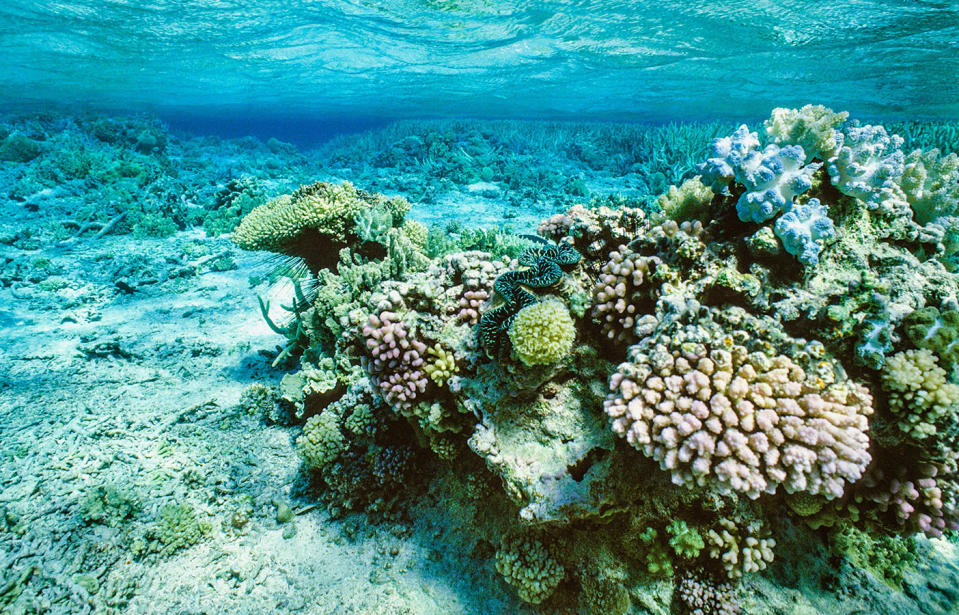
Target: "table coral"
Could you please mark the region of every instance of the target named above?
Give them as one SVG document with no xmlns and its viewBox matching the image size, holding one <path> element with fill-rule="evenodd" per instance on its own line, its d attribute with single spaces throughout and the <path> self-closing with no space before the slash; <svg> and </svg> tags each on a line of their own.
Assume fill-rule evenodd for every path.
<svg viewBox="0 0 959 615">
<path fill-rule="evenodd" d="M 410 204 L 400 197 L 387 197 L 358 190 L 348 182 L 338 185 L 326 182 L 317 182 L 300 188 L 289 195 L 284 195 L 254 209 L 242 221 L 231 237 L 241 247 L 252 250 L 266 250 L 303 258 L 313 271 L 335 264 L 338 252 L 354 235 L 354 219 L 360 212 L 380 210 L 389 214 L 393 226 L 401 224 Z"/>
</svg>

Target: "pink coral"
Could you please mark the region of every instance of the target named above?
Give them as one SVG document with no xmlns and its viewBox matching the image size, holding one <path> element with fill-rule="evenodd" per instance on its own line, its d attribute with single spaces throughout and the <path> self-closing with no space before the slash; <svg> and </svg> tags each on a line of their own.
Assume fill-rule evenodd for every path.
<svg viewBox="0 0 959 615">
<path fill-rule="evenodd" d="M 739 615 L 742 611 L 735 594 L 735 586 L 729 582 L 717 582 L 701 571 L 685 571 L 680 578 L 675 590 L 676 597 L 678 601 L 689 615 Z"/>
<path fill-rule="evenodd" d="M 876 467 L 871 467 L 859 485 L 854 499 L 860 506 L 867 501 L 875 506 L 864 507 L 866 516 L 879 524 L 898 528 L 906 533 L 921 532 L 930 537 L 940 537 L 945 530 L 959 529 L 959 509 L 957 505 L 956 485 L 947 468 L 931 464 L 920 464 L 915 468 L 908 470 L 901 465 L 891 476 Z"/>
<path fill-rule="evenodd" d="M 625 207 L 620 209 L 613 209 L 603 206 L 590 210 L 578 204 L 573 206 L 565 213 L 552 216 L 542 223 L 538 230 L 539 234 L 556 242 L 566 236 L 572 237 L 575 249 L 589 259 L 603 258 L 616 246 L 627 243 L 638 236 L 645 228 L 647 224 L 645 213 L 642 209 Z"/>
<path fill-rule="evenodd" d="M 762 493 L 774 493 L 780 484 L 789 492 L 804 492 L 835 498 L 842 496 L 845 483 L 858 480 L 870 461 L 867 417 L 872 411 L 872 398 L 866 387 L 850 382 L 828 384 L 806 376 L 805 371 L 786 356 L 751 353 L 727 336 L 702 344 L 669 337 L 648 351 L 629 353 L 637 360 L 621 364 L 611 379 L 605 410 L 613 420 L 613 429 L 637 449 L 660 463 L 676 484 L 710 486 L 756 498 Z"/>
<path fill-rule="evenodd" d="M 594 289 L 592 314 L 595 319 L 600 322 L 604 333 L 611 339 L 619 342 L 632 343 L 638 339 L 633 330 L 636 320 L 644 311 L 641 307 L 645 304 L 651 310 L 650 288 L 645 284 L 651 272 L 660 262 L 658 258 L 643 256 L 629 250 L 624 246 L 620 246 L 619 250 L 612 252 L 608 261 L 601 270 Z"/>
<path fill-rule="evenodd" d="M 449 290 L 456 302 L 452 312 L 457 322 L 474 325 L 479 321 L 481 309 L 490 299 L 495 279 L 507 269 L 508 263 L 501 260 L 491 260 L 488 253 L 472 251 L 453 254 L 444 258 L 444 265 L 446 280 L 444 284 Z"/>
<path fill-rule="evenodd" d="M 391 405 L 399 409 L 409 409 L 418 396 L 426 391 L 429 381 L 424 370 L 424 356 L 427 350 L 426 345 L 411 337 L 407 329 L 394 312 L 385 311 L 377 315 L 371 315 L 362 332 L 370 359 L 366 364 L 368 373 L 377 385 L 384 400 Z"/>
<path fill-rule="evenodd" d="M 457 304 L 458 310 L 456 314 L 456 318 L 457 322 L 464 322 L 471 325 L 478 323 L 480 318 L 480 308 L 490 299 L 490 292 L 484 288 L 473 290 L 466 290 L 460 298 Z"/>
</svg>

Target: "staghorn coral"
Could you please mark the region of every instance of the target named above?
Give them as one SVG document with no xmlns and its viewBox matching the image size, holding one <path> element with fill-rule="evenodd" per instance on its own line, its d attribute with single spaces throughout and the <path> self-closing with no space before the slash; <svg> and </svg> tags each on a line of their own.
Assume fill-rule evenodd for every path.
<svg viewBox="0 0 959 615">
<path fill-rule="evenodd" d="M 532 535 L 517 534 L 512 536 L 504 536 L 495 555 L 495 567 L 509 585 L 513 586 L 521 599 L 531 604 L 540 604 L 550 596 L 565 576 L 565 569 L 551 554 L 546 545 L 539 539 Z"/>
<path fill-rule="evenodd" d="M 528 366 L 553 364 L 561 360 L 570 353 L 576 334 L 576 329 L 569 311 L 564 304 L 556 300 L 546 300 L 523 308 L 516 314 L 508 331 L 513 350 L 521 361 Z"/>
<path fill-rule="evenodd" d="M 756 498 L 783 485 L 788 492 L 802 491 L 834 497 L 842 496 L 845 483 L 857 481 L 870 460 L 867 416 L 872 413 L 872 397 L 864 387 L 852 382 L 826 384 L 806 373 L 786 355 L 769 356 L 747 350 L 727 334 L 690 330 L 685 337 L 676 335 L 661 342 L 630 349 L 633 361 L 621 364 L 610 380 L 610 393 L 604 406 L 615 432 L 626 437 L 632 446 L 658 462 L 676 484 L 710 486 Z"/>
</svg>

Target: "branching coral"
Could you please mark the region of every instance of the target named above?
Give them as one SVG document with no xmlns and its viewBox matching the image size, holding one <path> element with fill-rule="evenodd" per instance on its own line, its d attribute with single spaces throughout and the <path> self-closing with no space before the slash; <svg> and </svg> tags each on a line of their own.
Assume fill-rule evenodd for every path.
<svg viewBox="0 0 959 615">
<path fill-rule="evenodd" d="M 650 291 L 647 279 L 660 261 L 658 257 L 641 255 L 622 246 L 610 254 L 609 260 L 602 268 L 594 288 L 592 316 L 601 323 L 603 332 L 610 338 L 618 342 L 634 342 L 637 338 L 634 328 L 645 310 L 651 308 Z"/>
<path fill-rule="evenodd" d="M 424 366 L 423 370 L 437 386 L 444 386 L 450 378 L 458 372 L 455 356 L 441 346 L 437 345 L 428 349 L 428 355 L 434 359 Z"/>
<path fill-rule="evenodd" d="M 889 358 L 881 375 L 884 389 L 889 392 L 889 407 L 899 421 L 900 429 L 913 438 L 920 439 L 935 436 L 943 423 L 954 424 L 959 416 L 959 385 L 947 381 L 947 373 L 939 366 L 937 357 L 928 349 L 902 351 Z"/>
<path fill-rule="evenodd" d="M 428 383 L 424 357 L 427 353 L 427 346 L 411 336 L 408 330 L 396 313 L 386 311 L 370 316 L 362 332 L 369 358 L 367 369 L 370 376 L 377 385 L 384 400 L 392 406 L 402 409 L 411 407 L 415 399 L 426 390 Z"/>
<path fill-rule="evenodd" d="M 609 251 L 617 246 L 627 244 L 645 229 L 648 224 L 645 212 L 641 209 L 633 207 L 624 207 L 616 210 L 603 206 L 590 210 L 581 205 L 574 205 L 566 213 L 553 215 L 541 224 L 538 231 L 541 236 L 558 242 L 567 237 L 572 240 L 574 248 L 589 259 L 603 258 Z"/>
<path fill-rule="evenodd" d="M 515 588 L 518 596 L 527 603 L 540 604 L 550 596 L 565 576 L 565 569 L 551 554 L 546 545 L 537 538 L 531 535 L 518 534 L 511 536 L 504 536 L 496 553 L 496 568 L 506 582 Z"/>
<path fill-rule="evenodd" d="M 738 615 L 742 612 L 735 593 L 735 586 L 727 581 L 717 581 L 713 579 L 705 572 L 701 570 L 686 570 L 678 579 L 674 595 L 681 608 L 684 615 Z"/>
<path fill-rule="evenodd" d="M 718 527 L 707 532 L 706 539 L 710 555 L 721 562 L 729 578 L 739 578 L 745 574 L 764 570 L 774 559 L 775 540 L 769 536 L 769 530 L 757 520 L 751 521 L 744 524 L 738 524 L 728 518 L 719 519 Z"/>
<path fill-rule="evenodd" d="M 322 273 L 316 297 L 305 292 L 297 336 L 306 348 L 300 376 L 283 380 L 296 391 L 308 421 L 303 431 L 331 506 L 386 510 L 423 470 L 438 467 L 489 475 L 478 530 L 487 541 L 506 534 L 496 554 L 496 568 L 526 602 L 571 605 L 615 612 L 627 609 L 629 575 L 681 573 L 676 603 L 691 612 L 735 612 L 718 580 L 759 572 L 772 560 L 775 543 L 764 521 L 784 514 L 805 528 L 858 526 L 875 535 L 925 533 L 934 537 L 956 526 L 958 497 L 957 448 L 959 277 L 946 264 L 959 249 L 956 220 L 913 212 L 948 195 L 951 158 L 920 154 L 904 163 L 897 139 L 875 127 L 861 127 L 822 107 L 777 110 L 765 127 L 775 143 L 761 150 L 758 136 L 745 127 L 714 143 L 700 179 L 669 190 L 661 200 L 665 214 L 576 206 L 545 221 L 538 230 L 549 242 L 488 232 L 450 231 L 487 251 L 454 252 L 458 241 L 433 231 L 423 251 L 419 227 L 389 225 L 382 209 L 343 219 L 344 246 L 334 268 Z M 580 563 L 602 551 L 618 560 L 627 576 L 614 576 Z M 417 450 L 451 463 L 418 464 Z M 586 531 L 596 542 L 575 540 Z"/>
<path fill-rule="evenodd" d="M 762 493 L 774 493 L 781 483 L 789 492 L 802 491 L 834 497 L 842 496 L 845 483 L 857 481 L 870 460 L 867 416 L 872 413 L 872 397 L 863 386 L 850 382 L 826 384 L 808 375 L 787 356 L 749 352 L 729 335 L 715 334 L 701 341 L 702 334 L 694 331 L 685 338 L 678 335 L 646 348 L 633 347 L 634 361 L 622 364 L 610 380 L 611 393 L 604 405 L 613 422 L 613 429 L 671 473 L 674 483 L 685 485 L 707 485 L 757 498 Z"/>
<path fill-rule="evenodd" d="M 339 415 L 330 409 L 309 418 L 304 425 L 302 434 L 297 438 L 296 445 L 297 451 L 310 468 L 320 469 L 336 459 L 347 447 L 347 442 L 338 425 Z"/>
</svg>

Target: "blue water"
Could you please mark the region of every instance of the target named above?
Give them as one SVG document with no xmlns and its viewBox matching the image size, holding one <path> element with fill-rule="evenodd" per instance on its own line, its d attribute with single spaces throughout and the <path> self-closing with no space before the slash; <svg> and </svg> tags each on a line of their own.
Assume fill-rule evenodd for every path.
<svg viewBox="0 0 959 615">
<path fill-rule="evenodd" d="M 959 1 L 825 0 L 610 1 L 430 0 L 0 0 L 0 615 L 264 613 L 450 615 L 824 614 L 957 615 L 959 583 Z"/>
<path fill-rule="evenodd" d="M 856 117 L 957 117 L 959 111 L 959 10 L 955 2 L 930 2 L 785 0 L 781 1 L 545 2 L 444 0 L 361 2 L 285 0 L 180 2 L 171 0 L 51 1 L 7 0 L 0 5 L 0 107 L 20 107 L 38 104 L 85 105 L 109 109 L 147 109 L 162 115 L 217 119 L 222 115 L 321 118 L 329 125 L 350 119 L 451 116 L 649 120 L 689 119 L 720 116 L 764 117 L 772 107 L 818 103 L 850 111 Z"/>
</svg>

